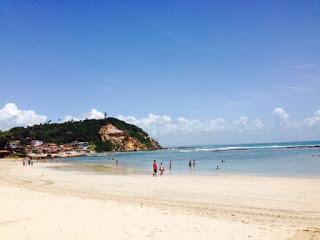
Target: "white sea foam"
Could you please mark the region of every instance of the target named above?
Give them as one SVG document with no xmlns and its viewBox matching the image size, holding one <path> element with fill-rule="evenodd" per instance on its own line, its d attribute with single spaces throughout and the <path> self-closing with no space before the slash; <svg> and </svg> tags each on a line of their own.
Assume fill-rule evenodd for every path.
<svg viewBox="0 0 320 240">
<path fill-rule="evenodd" d="M 195 150 L 189 149 L 180 149 L 179 152 L 191 152 Z"/>
<path fill-rule="evenodd" d="M 262 146 L 238 146 L 220 147 L 215 147 L 209 148 L 211 147 L 205 148 L 195 148 L 192 150 L 187 150 L 190 151 L 194 151 L 198 152 L 205 151 L 229 151 L 242 150 L 261 149 L 270 149 L 289 148 L 301 148 L 320 147 L 317 145 L 266 145 Z M 181 149 L 180 151 L 182 151 Z"/>
</svg>

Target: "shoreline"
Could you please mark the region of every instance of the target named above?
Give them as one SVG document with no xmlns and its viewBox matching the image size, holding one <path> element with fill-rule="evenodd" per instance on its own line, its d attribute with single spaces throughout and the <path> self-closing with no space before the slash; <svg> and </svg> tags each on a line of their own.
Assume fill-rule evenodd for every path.
<svg viewBox="0 0 320 240">
<path fill-rule="evenodd" d="M 152 170 L 147 171 L 149 170 L 128 167 L 106 163 L 98 163 L 76 162 L 71 162 L 62 158 L 48 158 L 50 159 L 34 160 L 38 163 L 57 163 L 60 165 L 52 167 L 48 166 L 47 167 L 62 171 L 76 171 L 92 173 L 111 175 L 131 175 L 129 174 L 138 175 L 140 174 L 148 176 L 153 174 Z M 221 176 L 228 177 L 243 177 L 274 178 L 282 178 L 289 179 L 287 178 L 300 179 L 320 179 L 320 175 L 306 175 L 308 174 L 290 175 L 291 174 L 284 175 L 269 173 L 242 173 L 230 172 L 221 170 L 209 172 L 197 171 L 193 169 L 183 172 L 179 170 L 177 171 L 166 169 L 163 177 L 174 176 L 192 176 L 217 177 Z M 12 162 L 23 161 L 29 158 L 2 158 L 0 161 L 7 161 Z"/>
<path fill-rule="evenodd" d="M 77 163 L 65 161 L 61 161 L 62 158 L 49 158 L 51 159 L 33 160 L 38 163 L 45 164 L 59 164 L 56 166 L 46 166 L 46 167 L 61 171 L 76 171 L 82 172 L 102 174 L 109 175 L 139 175 L 139 174 L 147 176 L 152 175 L 152 170 L 138 169 L 122 166 L 117 166 L 113 164 L 99 163 L 85 163 L 79 162 Z M 282 178 L 289 179 L 287 178 L 298 179 L 320 179 L 320 175 L 285 175 L 254 173 L 237 173 L 224 171 L 210 172 L 198 172 L 192 169 L 192 170 L 184 172 L 179 171 L 175 172 L 167 169 L 163 177 L 176 176 L 182 176 L 215 177 L 241 177 L 274 178 Z M 16 162 L 23 161 L 29 158 L 2 158 L 0 161 Z"/>
<path fill-rule="evenodd" d="M 133 174 L 125 175 L 89 174 L 79 171 L 58 171 L 50 168 L 54 166 L 62 166 L 66 163 L 35 163 L 33 167 L 24 167 L 16 161 L 0 161 L 0 205 L 6 207 L 0 217 L 0 238 L 7 239 L 44 239 L 66 238 L 88 239 L 88 237 L 99 239 L 108 236 L 119 239 L 147 239 L 190 239 L 194 238 L 209 239 L 213 236 L 217 239 L 246 239 L 306 239 L 310 236 L 320 237 L 318 233 L 320 226 L 320 179 L 304 178 L 289 178 L 242 176 L 217 176 L 171 175 L 154 178 L 149 175 Z M 14 229 L 20 229 L 25 235 L 18 235 Z M 90 236 L 84 229 L 90 225 Z M 56 222 L 57 216 L 62 222 Z M 150 235 L 154 230 L 156 234 Z"/>
</svg>

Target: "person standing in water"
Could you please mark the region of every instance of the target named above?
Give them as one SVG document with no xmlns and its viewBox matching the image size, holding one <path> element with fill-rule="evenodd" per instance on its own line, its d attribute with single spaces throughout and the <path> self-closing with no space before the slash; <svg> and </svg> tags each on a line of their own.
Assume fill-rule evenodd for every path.
<svg viewBox="0 0 320 240">
<path fill-rule="evenodd" d="M 195 163 L 196 164 L 194 159 L 193 162 L 193 167 L 195 167 Z"/>
<path fill-rule="evenodd" d="M 172 161 L 170 159 L 169 164 L 169 170 L 173 169 L 172 168 Z"/>
<path fill-rule="evenodd" d="M 189 167 L 191 168 L 192 167 L 192 163 L 190 159 L 189 161 Z"/>
<path fill-rule="evenodd" d="M 153 163 L 153 176 L 157 176 L 157 172 L 158 168 L 156 160 L 154 160 Z"/>
<path fill-rule="evenodd" d="M 163 163 L 161 162 L 159 170 L 160 170 L 160 176 L 163 176 L 163 174 L 165 170 Z"/>
</svg>

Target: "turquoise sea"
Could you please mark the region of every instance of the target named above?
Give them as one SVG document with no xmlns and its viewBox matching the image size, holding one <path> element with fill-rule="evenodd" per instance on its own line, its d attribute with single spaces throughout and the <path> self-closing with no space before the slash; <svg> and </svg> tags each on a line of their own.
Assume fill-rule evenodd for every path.
<svg viewBox="0 0 320 240">
<path fill-rule="evenodd" d="M 164 163 L 166 170 L 165 174 L 183 174 L 214 175 L 227 174 L 275 176 L 295 176 L 320 177 L 320 141 L 311 141 L 309 142 L 296 142 L 276 143 L 254 144 L 218 145 L 207 145 L 169 148 L 157 151 L 116 153 L 106 153 L 80 157 L 64 159 L 64 161 L 80 164 L 83 163 L 99 165 L 103 165 L 142 170 L 147 173 L 152 171 L 152 164 L 153 160 L 157 160 L 158 164 Z M 188 167 L 189 160 L 196 160 L 195 167 Z M 172 160 L 172 169 L 169 171 L 169 161 Z M 118 159 L 118 165 L 115 164 Z"/>
</svg>

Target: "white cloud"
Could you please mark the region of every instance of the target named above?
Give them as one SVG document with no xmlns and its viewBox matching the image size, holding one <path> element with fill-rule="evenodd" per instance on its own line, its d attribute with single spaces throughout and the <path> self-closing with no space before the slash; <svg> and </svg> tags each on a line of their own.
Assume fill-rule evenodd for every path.
<svg viewBox="0 0 320 240">
<path fill-rule="evenodd" d="M 313 116 L 305 119 L 303 123 L 304 126 L 308 128 L 316 127 L 320 127 L 320 110 L 319 110 L 315 112 Z"/>
<path fill-rule="evenodd" d="M 278 126 L 283 126 L 287 125 L 289 118 L 289 114 L 284 111 L 286 110 L 282 109 L 284 108 L 278 107 L 274 109 L 272 114 L 276 117 L 277 123 L 280 125 Z"/>
<path fill-rule="evenodd" d="M 89 119 L 100 119 L 104 118 L 104 113 L 100 112 L 94 108 L 92 108 L 90 112 L 86 114 L 86 118 Z"/>
<path fill-rule="evenodd" d="M 22 110 L 17 107 L 14 103 L 8 103 L 1 109 L 0 110 L 0 129 L 3 130 L 7 130 L 13 127 L 20 126 L 28 126 L 37 124 L 42 123 L 47 121 L 47 117 L 43 115 L 40 115 L 36 113 L 32 110 Z"/>
<path fill-rule="evenodd" d="M 226 131 L 233 132 L 253 131 L 257 131 L 263 129 L 264 125 L 260 119 L 258 119 L 251 121 L 246 117 L 242 117 L 238 120 L 229 122 L 221 118 L 215 119 L 208 121 L 202 121 L 194 119 L 189 119 L 182 117 L 176 118 L 178 119 L 173 119 L 169 116 L 165 115 L 156 115 L 151 113 L 145 118 L 138 119 L 132 116 L 128 116 L 118 115 L 117 118 L 118 118 L 132 124 L 134 124 L 140 127 L 151 134 L 155 136 L 165 135 L 180 134 L 193 134 L 210 133 L 214 133 Z"/>
<path fill-rule="evenodd" d="M 64 119 L 63 121 L 65 122 L 73 120 L 74 121 L 78 121 L 88 119 L 100 119 L 104 118 L 104 113 L 100 112 L 94 108 L 93 107 L 90 111 L 90 112 L 83 114 L 83 116 L 81 117 L 75 117 L 71 115 L 67 115 Z"/>
<path fill-rule="evenodd" d="M 260 119 L 256 119 L 252 121 L 248 121 L 250 120 L 246 117 L 240 117 L 240 119 L 235 121 L 231 123 L 231 128 L 235 131 L 241 132 L 246 131 L 251 131 L 260 130 L 264 129 L 265 125 L 263 123 Z"/>
<path fill-rule="evenodd" d="M 63 122 L 73 121 L 77 121 L 84 120 L 77 117 L 74 117 L 71 115 L 67 115 L 63 120 Z"/>
<path fill-rule="evenodd" d="M 150 113 L 147 118 L 143 118 L 139 119 L 135 118 L 136 117 L 119 115 L 116 117 L 118 118 L 129 123 L 134 124 L 155 135 L 159 134 L 163 134 L 172 133 L 176 131 L 176 127 L 173 123 L 171 117 L 164 115 L 163 116 L 157 115 Z"/>
<path fill-rule="evenodd" d="M 151 113 L 146 117 L 142 118 L 138 118 L 131 116 L 118 115 L 117 118 L 140 127 L 150 134 L 155 137 L 166 137 L 174 140 L 174 136 L 178 137 L 190 135 L 207 136 L 215 136 L 220 138 L 222 135 L 229 136 L 253 136 L 262 131 L 272 133 L 275 129 L 278 133 L 279 127 L 289 133 L 293 130 L 302 130 L 305 134 L 314 133 L 320 130 L 320 110 L 316 111 L 311 117 L 306 118 L 300 122 L 291 121 L 288 113 L 282 107 L 278 107 L 273 110 L 272 114 L 275 118 L 277 122 L 277 128 L 267 126 L 259 119 L 252 120 L 245 116 L 243 116 L 236 120 L 230 121 L 223 118 L 217 118 L 205 121 L 201 120 L 184 118 L 186 117 L 173 118 L 167 115 L 159 115 Z M 7 103 L 0 111 L 0 130 L 6 130 L 16 126 L 27 126 L 42 123 L 47 121 L 47 117 L 36 113 L 32 110 L 24 110 L 20 109 L 13 103 Z M 64 122 L 72 120 L 77 121 L 87 119 L 100 119 L 104 118 L 104 114 L 93 107 L 89 112 L 85 113 L 80 116 L 76 117 L 69 115 L 64 118 Z"/>
</svg>

